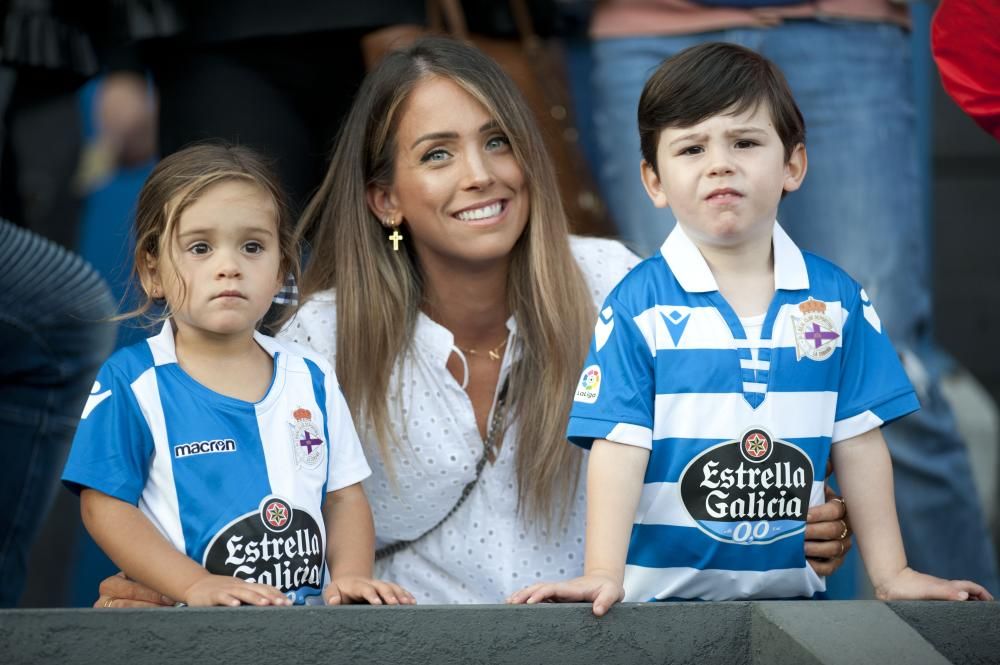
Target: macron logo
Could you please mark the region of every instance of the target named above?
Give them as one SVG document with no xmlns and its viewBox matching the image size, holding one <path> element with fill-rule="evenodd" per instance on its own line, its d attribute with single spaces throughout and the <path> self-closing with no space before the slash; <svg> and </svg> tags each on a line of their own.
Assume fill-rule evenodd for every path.
<svg viewBox="0 0 1000 665">
<path fill-rule="evenodd" d="M 174 447 L 174 455 L 177 460 L 188 456 L 215 453 L 224 453 L 236 451 L 236 443 L 234 439 L 218 439 L 212 440 L 180 444 Z"/>
<path fill-rule="evenodd" d="M 101 388 L 101 384 L 96 380 L 82 412 L 81 419 L 86 419 L 97 406 L 106 399 L 111 396 L 112 392 L 110 389 L 100 393 Z"/>
</svg>

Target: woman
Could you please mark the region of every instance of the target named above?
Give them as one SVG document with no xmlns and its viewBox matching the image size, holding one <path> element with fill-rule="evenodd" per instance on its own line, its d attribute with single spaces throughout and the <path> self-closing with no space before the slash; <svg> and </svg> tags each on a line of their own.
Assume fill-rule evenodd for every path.
<svg viewBox="0 0 1000 665">
<path fill-rule="evenodd" d="M 399 583 L 423 603 L 498 603 L 531 580 L 579 574 L 582 569 L 584 501 L 580 479 L 582 454 L 564 441 L 569 408 L 598 308 L 611 288 L 639 260 L 616 241 L 570 238 L 550 163 L 530 112 L 514 86 L 494 62 L 470 46 L 447 39 L 428 39 L 388 56 L 366 79 L 344 126 L 323 185 L 304 214 L 299 233 L 312 239 L 313 256 L 300 289 L 305 305 L 285 327 L 283 338 L 308 345 L 332 360 L 374 471 L 366 485 L 381 549 L 376 575 Z M 806 546 L 810 556 L 835 558 L 814 564 L 821 573 L 833 572 L 850 543 L 841 503 L 831 502 L 813 516 L 829 521 L 814 526 L 809 536 L 830 541 Z M 100 604 L 122 605 L 155 601 L 123 580 L 112 578 L 103 585 Z"/>
</svg>

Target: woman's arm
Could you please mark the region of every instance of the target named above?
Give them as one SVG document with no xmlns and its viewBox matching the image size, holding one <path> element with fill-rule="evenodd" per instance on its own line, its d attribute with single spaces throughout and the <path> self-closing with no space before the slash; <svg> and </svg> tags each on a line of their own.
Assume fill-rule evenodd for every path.
<svg viewBox="0 0 1000 665">
<path fill-rule="evenodd" d="M 291 602 L 274 587 L 246 582 L 240 579 L 212 574 L 172 546 L 137 507 L 93 489 L 84 489 L 81 493 L 81 510 L 83 521 L 88 531 L 105 553 L 128 575 L 144 585 L 172 598 L 177 598 L 192 606 L 253 604 L 258 605 L 287 605 Z"/>
<path fill-rule="evenodd" d="M 832 455 L 839 482 L 845 497 L 852 505 L 852 524 L 858 536 L 860 550 L 877 597 L 882 600 L 937 599 L 943 600 L 992 599 L 991 595 L 980 585 L 967 581 L 950 581 L 912 571 L 907 564 L 895 508 L 891 462 L 885 442 L 880 430 L 876 428 L 858 436 L 833 444 Z"/>
<path fill-rule="evenodd" d="M 331 582 L 323 593 L 326 604 L 336 604 L 356 602 L 367 602 L 374 605 L 387 604 L 414 604 L 415 600 L 410 593 L 393 583 L 372 579 L 375 536 L 370 507 L 360 482 L 326 494 L 323 510 L 327 534 L 327 563 L 330 570 Z"/>
</svg>

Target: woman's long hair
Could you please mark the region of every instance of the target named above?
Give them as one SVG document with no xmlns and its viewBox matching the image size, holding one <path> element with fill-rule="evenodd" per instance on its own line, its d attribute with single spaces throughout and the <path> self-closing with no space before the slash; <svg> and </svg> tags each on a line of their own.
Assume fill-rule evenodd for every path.
<svg viewBox="0 0 1000 665">
<path fill-rule="evenodd" d="M 422 275 L 412 247 L 407 242 L 396 252 L 386 240 L 384 227 L 367 206 L 366 193 L 371 185 L 387 187 L 392 184 L 397 151 L 396 136 L 405 101 L 420 81 L 433 76 L 450 79 L 483 104 L 507 136 L 529 187 L 530 216 L 525 230 L 511 251 L 506 301 L 517 322 L 521 356 L 510 374 L 510 410 L 519 422 L 516 462 L 519 513 L 548 527 L 563 520 L 576 490 L 581 456 L 565 435 L 571 401 L 596 315 L 581 272 L 570 250 L 567 220 L 559 197 L 554 170 L 531 112 L 516 87 L 495 62 L 470 45 L 446 38 L 429 38 L 387 56 L 366 79 L 341 130 L 326 179 L 304 213 L 297 233 L 312 240 L 312 256 L 301 285 L 303 299 L 323 289 L 336 289 L 337 313 L 336 371 L 354 419 L 372 429 L 391 478 L 393 453 L 401 451 L 389 423 L 387 392 L 393 368 L 404 359 L 410 347 L 423 294 Z"/>
</svg>

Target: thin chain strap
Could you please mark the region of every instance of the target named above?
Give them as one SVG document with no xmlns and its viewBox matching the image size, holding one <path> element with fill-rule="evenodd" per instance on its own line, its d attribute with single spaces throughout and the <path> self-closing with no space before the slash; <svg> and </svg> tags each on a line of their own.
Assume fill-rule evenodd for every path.
<svg viewBox="0 0 1000 665">
<path fill-rule="evenodd" d="M 505 409 L 506 398 L 509 382 L 509 375 L 503 385 L 498 396 L 493 415 L 484 444 L 483 453 L 476 465 L 475 476 L 463 489 L 456 503 L 442 519 L 422 534 L 411 540 L 398 541 L 379 549 L 375 553 L 375 560 L 378 561 L 394 554 L 420 541 L 436 530 L 454 514 L 462 506 L 477 484 L 489 458 L 495 454 L 496 446 L 496 438 L 500 435 Z"/>
</svg>

